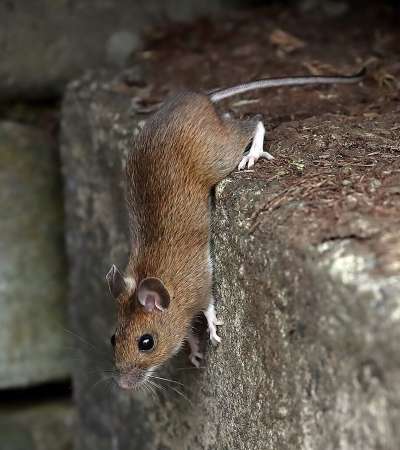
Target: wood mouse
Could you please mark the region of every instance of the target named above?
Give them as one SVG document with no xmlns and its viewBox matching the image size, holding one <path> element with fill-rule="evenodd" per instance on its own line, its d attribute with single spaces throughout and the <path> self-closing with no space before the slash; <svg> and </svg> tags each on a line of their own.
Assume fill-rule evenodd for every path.
<svg viewBox="0 0 400 450">
<path fill-rule="evenodd" d="M 126 389 L 136 388 L 150 378 L 154 370 L 171 358 L 187 340 L 190 346 L 190 360 L 197 368 L 203 356 L 191 328 L 193 319 L 202 312 L 206 318 L 211 342 L 216 346 L 220 341 L 216 327 L 222 324 L 216 317 L 212 292 L 212 267 L 209 244 L 209 225 L 210 219 L 209 196 L 211 188 L 236 168 L 252 167 L 259 158 L 273 159 L 272 155 L 263 150 L 265 128 L 259 119 L 241 121 L 223 117 L 216 111 L 214 103 L 231 96 L 259 88 L 311 84 L 356 83 L 364 78 L 364 71 L 352 76 L 314 76 L 265 79 L 206 93 L 182 92 L 167 99 L 161 107 L 147 122 L 133 141 L 126 167 L 126 197 L 130 223 L 131 251 L 124 275 L 113 264 L 106 276 L 110 292 L 117 302 L 118 325 L 111 339 L 117 373 L 116 380 L 119 386 Z"/>
</svg>

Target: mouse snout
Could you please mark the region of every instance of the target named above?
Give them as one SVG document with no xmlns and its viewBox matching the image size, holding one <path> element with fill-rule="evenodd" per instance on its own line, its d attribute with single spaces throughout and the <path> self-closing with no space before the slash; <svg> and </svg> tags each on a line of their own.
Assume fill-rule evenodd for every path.
<svg viewBox="0 0 400 450">
<path fill-rule="evenodd" d="M 147 377 L 146 371 L 135 366 L 128 366 L 119 369 L 119 373 L 116 378 L 117 385 L 123 389 L 133 389 L 137 387 L 141 383 L 145 381 Z"/>
</svg>

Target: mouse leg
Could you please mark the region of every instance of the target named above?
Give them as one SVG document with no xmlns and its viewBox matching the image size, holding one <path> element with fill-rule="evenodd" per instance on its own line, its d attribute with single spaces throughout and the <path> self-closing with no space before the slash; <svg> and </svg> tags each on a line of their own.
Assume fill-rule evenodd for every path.
<svg viewBox="0 0 400 450">
<path fill-rule="evenodd" d="M 210 339 L 213 345 L 216 346 L 221 342 L 221 338 L 217 335 L 217 330 L 216 326 L 223 325 L 223 322 L 218 320 L 215 313 L 215 310 L 213 301 L 211 301 L 208 307 L 204 312 L 204 314 L 207 320 L 209 333 L 210 333 Z"/>
<path fill-rule="evenodd" d="M 200 350 L 199 343 L 199 338 L 195 335 L 194 335 L 192 331 L 189 331 L 188 337 L 188 341 L 190 348 L 190 352 L 189 359 L 192 364 L 197 368 L 201 367 L 200 366 L 200 362 L 201 361 L 198 361 L 203 359 L 203 354 L 198 350 Z"/>
<path fill-rule="evenodd" d="M 275 159 L 270 153 L 263 151 L 263 146 L 265 134 L 265 129 L 263 124 L 260 120 L 256 126 L 251 146 L 249 151 L 245 153 L 241 161 L 238 166 L 238 170 L 243 170 L 247 164 L 247 168 L 251 168 L 255 163 L 258 159 L 263 158 L 270 160 Z"/>
</svg>

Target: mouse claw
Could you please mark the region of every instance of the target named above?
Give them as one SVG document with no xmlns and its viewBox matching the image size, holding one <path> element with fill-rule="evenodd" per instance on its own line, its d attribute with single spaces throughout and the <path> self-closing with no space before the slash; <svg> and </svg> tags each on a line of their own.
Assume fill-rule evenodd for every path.
<svg viewBox="0 0 400 450">
<path fill-rule="evenodd" d="M 248 169 L 252 168 L 257 161 L 262 158 L 269 160 L 273 160 L 275 158 L 270 153 L 263 151 L 263 145 L 265 133 L 265 129 L 261 121 L 257 125 L 255 133 L 251 147 L 249 151 L 244 154 L 242 159 L 238 166 L 238 171 L 243 170 L 247 166 Z"/>
<path fill-rule="evenodd" d="M 211 303 L 208 307 L 206 311 L 204 313 L 207 320 L 209 333 L 210 335 L 210 340 L 213 345 L 216 346 L 221 342 L 221 338 L 218 336 L 216 327 L 223 324 L 223 322 L 217 319 L 213 303 Z"/>
<path fill-rule="evenodd" d="M 242 170 L 246 168 L 246 164 L 248 169 L 252 168 L 257 161 L 262 158 L 269 160 L 271 160 L 275 159 L 274 156 L 267 152 L 263 151 L 262 151 L 257 154 L 250 154 L 250 152 L 245 153 L 241 161 L 238 166 L 238 171 Z"/>
<path fill-rule="evenodd" d="M 210 340 L 213 346 L 218 346 L 221 341 L 221 338 L 217 335 L 216 331 L 211 332 L 211 329 L 210 331 Z"/>
<path fill-rule="evenodd" d="M 190 362 L 197 368 L 200 368 L 200 361 L 198 360 L 202 360 L 204 358 L 203 354 L 199 352 L 194 352 L 196 353 L 190 353 L 189 358 Z"/>
<path fill-rule="evenodd" d="M 260 156 L 260 158 L 263 158 L 269 160 L 273 160 L 275 159 L 273 155 L 267 152 L 263 151 Z"/>
<path fill-rule="evenodd" d="M 198 337 L 191 332 L 189 332 L 188 338 L 188 342 L 190 347 L 189 361 L 197 368 L 201 367 L 200 366 L 200 361 L 198 361 L 204 358 L 203 354 L 199 351 L 199 341 Z"/>
<path fill-rule="evenodd" d="M 247 162 L 247 158 L 245 157 L 244 156 L 238 166 L 238 170 L 240 171 L 244 169 L 245 167 Z"/>
</svg>

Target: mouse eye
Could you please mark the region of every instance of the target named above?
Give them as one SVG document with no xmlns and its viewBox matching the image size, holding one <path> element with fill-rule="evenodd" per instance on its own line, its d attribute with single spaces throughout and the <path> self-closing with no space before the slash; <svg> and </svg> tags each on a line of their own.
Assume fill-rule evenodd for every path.
<svg viewBox="0 0 400 450">
<path fill-rule="evenodd" d="M 116 339 L 115 334 L 113 334 L 110 339 L 110 340 L 112 347 L 115 347 Z"/>
<path fill-rule="evenodd" d="M 149 334 L 144 334 L 146 335 L 142 335 L 139 339 L 138 344 L 139 351 L 143 352 L 147 352 L 152 350 L 154 346 L 154 341 L 153 336 Z"/>
</svg>

